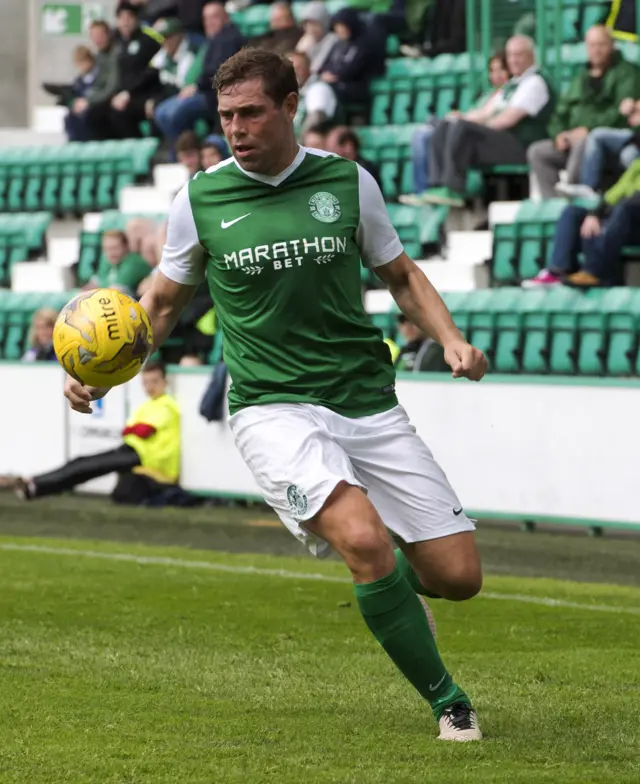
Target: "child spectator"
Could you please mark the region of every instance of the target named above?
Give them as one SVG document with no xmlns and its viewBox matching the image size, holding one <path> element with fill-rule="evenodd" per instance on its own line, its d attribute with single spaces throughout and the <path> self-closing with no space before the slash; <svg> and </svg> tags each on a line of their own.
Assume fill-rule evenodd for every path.
<svg viewBox="0 0 640 784">
<path fill-rule="evenodd" d="M 46 361 L 55 360 L 56 358 L 53 348 L 53 328 L 58 315 L 56 311 L 49 308 L 40 308 L 33 316 L 28 338 L 29 348 L 22 357 L 22 361 Z"/>
</svg>

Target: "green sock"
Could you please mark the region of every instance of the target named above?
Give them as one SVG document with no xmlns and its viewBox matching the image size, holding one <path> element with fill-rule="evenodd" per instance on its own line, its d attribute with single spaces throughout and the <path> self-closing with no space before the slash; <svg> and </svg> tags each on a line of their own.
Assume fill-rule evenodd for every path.
<svg viewBox="0 0 640 784">
<path fill-rule="evenodd" d="M 468 701 L 468 697 L 453 681 L 440 657 L 423 609 L 411 585 L 397 566 L 389 575 L 371 583 L 355 584 L 354 589 L 361 613 L 370 630 L 401 672 L 430 704 L 437 720 L 446 706 L 457 701 Z"/>
<path fill-rule="evenodd" d="M 442 598 L 427 591 L 422 585 L 417 575 L 401 549 L 397 548 L 394 551 L 397 565 L 403 576 L 407 579 L 415 593 L 432 598 Z"/>
</svg>

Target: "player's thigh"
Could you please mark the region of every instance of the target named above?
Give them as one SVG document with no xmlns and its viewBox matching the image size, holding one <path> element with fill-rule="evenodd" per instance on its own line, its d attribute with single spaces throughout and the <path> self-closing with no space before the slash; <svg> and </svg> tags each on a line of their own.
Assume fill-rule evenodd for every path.
<svg viewBox="0 0 640 784">
<path fill-rule="evenodd" d="M 306 524 L 307 530 L 329 543 L 336 552 L 341 556 L 352 573 L 355 582 L 372 582 L 390 573 L 395 568 L 395 559 L 391 539 L 377 511 L 360 487 L 341 482 L 333 491 L 318 514 Z"/>
<path fill-rule="evenodd" d="M 292 533 L 307 544 L 306 523 L 318 514 L 337 485 L 342 482 L 351 485 L 358 485 L 349 458 L 331 437 L 326 425 L 311 406 L 303 404 L 272 404 L 245 408 L 231 417 L 230 425 L 236 444 L 243 459 L 252 473 L 265 499 Z"/>
</svg>

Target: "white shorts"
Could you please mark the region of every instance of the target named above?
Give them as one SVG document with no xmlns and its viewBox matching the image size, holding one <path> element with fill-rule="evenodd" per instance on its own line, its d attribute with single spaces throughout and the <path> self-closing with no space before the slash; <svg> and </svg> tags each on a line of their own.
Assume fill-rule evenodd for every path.
<svg viewBox="0 0 640 784">
<path fill-rule="evenodd" d="M 304 530 L 304 523 L 316 515 L 339 482 L 343 481 L 363 488 L 389 530 L 406 542 L 424 541 L 475 529 L 474 524 L 465 514 L 443 471 L 411 424 L 403 407 L 398 405 L 389 411 L 361 418 L 346 418 L 324 407 L 310 404 L 270 404 L 244 408 L 230 418 L 230 426 L 242 458 L 249 467 L 267 502 L 276 512 L 286 527 L 317 555 L 325 554 L 329 546 Z"/>
</svg>

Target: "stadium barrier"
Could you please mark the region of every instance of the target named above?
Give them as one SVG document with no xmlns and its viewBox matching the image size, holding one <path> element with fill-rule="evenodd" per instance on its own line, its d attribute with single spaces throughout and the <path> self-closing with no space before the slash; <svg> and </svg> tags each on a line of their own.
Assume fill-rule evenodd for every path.
<svg viewBox="0 0 640 784">
<path fill-rule="evenodd" d="M 424 377 L 401 375 L 397 383 L 398 395 L 418 430 L 443 466 L 467 511 L 477 517 L 589 527 L 598 532 L 604 527 L 640 529 L 640 513 L 633 490 L 640 461 L 640 420 L 637 415 L 638 385 L 636 380 L 491 375 L 479 385 L 437 374 Z M 27 475 L 47 470 L 69 458 L 118 446 L 126 415 L 144 398 L 138 379 L 111 392 L 90 417 L 69 411 L 62 396 L 62 373 L 56 366 L 0 363 L 0 473 L 17 472 Z M 170 386 L 182 409 L 182 482 L 189 489 L 226 496 L 258 497 L 257 487 L 236 451 L 226 422 L 207 424 L 198 413 L 200 400 L 209 378 L 209 369 L 172 369 Z M 101 480 L 87 488 L 97 492 L 109 492 L 112 480 Z"/>
</svg>

